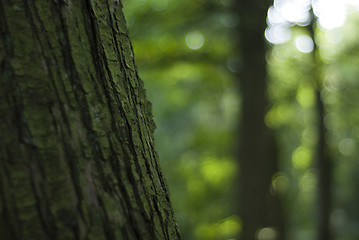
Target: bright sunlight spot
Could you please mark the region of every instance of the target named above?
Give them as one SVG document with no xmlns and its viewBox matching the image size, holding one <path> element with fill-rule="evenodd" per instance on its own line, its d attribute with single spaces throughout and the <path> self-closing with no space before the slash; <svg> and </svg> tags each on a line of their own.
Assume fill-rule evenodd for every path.
<svg viewBox="0 0 359 240">
<path fill-rule="evenodd" d="M 340 27 L 345 23 L 346 17 L 346 9 L 345 2 L 334 0 L 318 0 L 314 2 L 314 12 L 317 17 L 318 17 L 318 21 L 320 26 L 326 29 L 331 29 L 335 28 Z"/>
<path fill-rule="evenodd" d="M 291 31 L 287 28 L 281 26 L 277 26 L 275 25 L 273 26 L 269 26 L 265 31 L 265 36 L 268 41 L 273 44 L 281 44 L 287 42 L 291 37 Z"/>
<path fill-rule="evenodd" d="M 281 44 L 290 40 L 290 27 L 296 24 L 300 26 L 305 26 L 309 24 L 310 20 L 310 14 L 311 0 L 275 0 L 273 6 L 268 9 L 267 18 L 268 27 L 265 32 L 265 36 L 268 41 L 273 44 Z M 352 7 L 359 8 L 359 1 L 355 0 L 338 1 L 336 0 L 317 0 L 313 2 L 313 10 L 318 19 L 318 23 L 321 28 L 328 30 L 342 27 L 346 20 L 347 8 Z M 297 49 L 303 52 L 311 52 L 311 50 L 309 51 L 309 45 L 306 45 L 308 48 L 299 48 L 297 43 Z M 337 42 L 341 37 L 335 38 L 331 36 L 334 42 Z"/>
<path fill-rule="evenodd" d="M 205 38 L 204 38 L 203 34 L 197 31 L 193 31 L 188 33 L 185 38 L 186 43 L 189 48 L 195 50 L 199 49 L 203 46 Z"/>
<path fill-rule="evenodd" d="M 310 4 L 310 0 L 284 0 L 286 1 L 280 0 L 275 0 L 274 3 L 274 7 L 282 14 L 283 18 L 290 22 L 303 23 L 308 21 L 309 16 L 308 11 Z"/>
<path fill-rule="evenodd" d="M 297 37 L 296 36 L 295 42 L 296 48 L 300 51 L 304 53 L 309 53 L 313 50 L 314 46 L 313 40 L 309 36 L 305 35 L 301 35 Z"/>
</svg>

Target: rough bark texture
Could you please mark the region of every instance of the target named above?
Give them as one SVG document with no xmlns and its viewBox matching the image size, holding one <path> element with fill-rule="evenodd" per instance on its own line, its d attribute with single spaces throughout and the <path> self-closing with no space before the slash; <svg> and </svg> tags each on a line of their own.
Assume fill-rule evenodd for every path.
<svg viewBox="0 0 359 240">
<path fill-rule="evenodd" d="M 279 205 L 278 197 L 270 191 L 272 179 L 273 175 L 277 172 L 277 158 L 275 141 L 270 131 L 265 125 L 265 116 L 268 105 L 268 101 L 266 97 L 267 85 L 266 56 L 266 43 L 264 37 L 264 32 L 266 25 L 266 14 L 271 1 L 254 0 L 256 1 L 241 0 L 237 2 L 237 9 L 240 15 L 240 22 L 238 42 L 238 50 L 242 60 L 242 64 L 239 78 L 242 101 L 239 154 L 240 172 L 239 185 L 240 189 L 239 204 L 239 213 L 243 223 L 241 239 L 246 240 L 253 240 L 260 229 L 267 227 L 273 228 L 277 235 L 274 239 L 283 239 L 283 225 L 282 216 Z"/>
<path fill-rule="evenodd" d="M 146 100 L 143 83 L 138 76 L 120 2 L 116 0 L 0 0 L 0 133 L 0 239 L 42 240 L 73 239 L 113 240 L 118 239 L 180 239 L 174 218 L 165 182 L 159 168 L 153 141 L 154 124 L 152 120 L 150 103 Z"/>
</svg>

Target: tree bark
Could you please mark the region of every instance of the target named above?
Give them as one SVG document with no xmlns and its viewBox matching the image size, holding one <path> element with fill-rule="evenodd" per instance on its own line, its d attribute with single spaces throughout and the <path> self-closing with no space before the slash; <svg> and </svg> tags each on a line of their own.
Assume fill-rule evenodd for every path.
<svg viewBox="0 0 359 240">
<path fill-rule="evenodd" d="M 154 148 L 153 136 L 154 126 L 151 113 L 151 105 L 146 99 L 142 81 L 138 76 L 134 61 L 133 52 L 125 24 L 121 1 L 115 0 L 1 0 L 0 5 L 0 131 L 2 135 L 0 141 L 0 239 L 29 240 L 91 239 L 95 240 L 136 239 L 180 239 L 170 202 L 167 187 L 158 164 L 158 158 Z"/>
<path fill-rule="evenodd" d="M 265 115 L 268 107 L 267 92 L 266 46 L 264 35 L 264 31 L 266 27 L 266 14 L 271 3 L 269 0 L 263 1 L 259 0 L 253 1 L 248 1 L 242 0 L 237 2 L 237 10 L 240 16 L 240 22 L 237 41 L 238 52 L 242 60 L 239 75 L 239 84 L 242 102 L 239 147 L 239 162 L 240 166 L 239 189 L 239 214 L 243 222 L 241 237 L 244 240 L 251 240 L 256 238 L 256 234 L 263 228 L 272 228 L 273 233 L 276 233 L 276 237 L 271 239 L 283 239 L 283 227 L 282 214 L 280 209 L 278 195 L 270 191 L 272 179 L 273 175 L 278 171 L 277 160 L 277 150 L 274 137 L 265 124 Z"/>
</svg>

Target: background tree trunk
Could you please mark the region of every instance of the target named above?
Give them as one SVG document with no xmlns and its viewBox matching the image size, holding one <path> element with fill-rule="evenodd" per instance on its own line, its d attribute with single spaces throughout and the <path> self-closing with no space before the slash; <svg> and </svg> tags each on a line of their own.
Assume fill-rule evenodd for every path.
<svg viewBox="0 0 359 240">
<path fill-rule="evenodd" d="M 312 67 L 311 71 L 313 88 L 316 96 L 317 132 L 318 141 L 317 141 L 315 159 L 318 172 L 318 185 L 317 183 L 318 192 L 317 209 L 318 207 L 317 228 L 318 233 L 317 240 L 331 240 L 333 237 L 330 228 L 331 195 L 332 179 L 332 160 L 329 153 L 329 147 L 326 141 L 327 133 L 327 129 L 325 125 L 325 118 L 326 116 L 325 103 L 320 95 L 323 89 L 323 80 L 321 71 L 323 63 L 318 57 L 320 55 L 315 33 L 315 28 L 317 23 L 317 19 L 312 8 L 310 12 L 312 20 L 308 26 L 310 37 L 312 38 L 314 46 L 312 53 Z"/>
<path fill-rule="evenodd" d="M 266 27 L 266 13 L 272 1 L 247 1 L 243 0 L 237 2 L 237 8 L 240 18 L 240 23 L 237 41 L 238 51 L 242 61 L 239 75 L 240 89 L 242 98 L 239 152 L 240 173 L 239 182 L 239 214 L 243 222 L 241 237 L 244 240 L 250 240 L 255 239 L 256 234 L 263 228 L 271 228 L 272 233 L 276 233 L 276 237 L 267 239 L 283 239 L 283 222 L 278 197 L 275 193 L 270 191 L 273 175 L 278 171 L 277 160 L 277 150 L 274 137 L 265 124 L 265 116 L 268 106 L 267 94 L 266 45 L 264 35 L 264 31 Z"/>
<path fill-rule="evenodd" d="M 154 124 L 152 120 L 150 103 L 146 100 L 143 83 L 138 76 L 120 2 L 116 0 L 52 0 L 2 0 L 0 4 L 0 131 L 2 135 L 0 141 L 0 239 L 48 240 L 67 239 L 147 239 L 180 239 L 170 202 L 167 188 L 159 167 L 153 141 Z"/>
</svg>

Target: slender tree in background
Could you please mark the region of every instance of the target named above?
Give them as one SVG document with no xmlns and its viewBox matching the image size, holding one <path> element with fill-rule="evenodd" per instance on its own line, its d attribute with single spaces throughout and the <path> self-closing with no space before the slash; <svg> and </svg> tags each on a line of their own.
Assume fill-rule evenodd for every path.
<svg viewBox="0 0 359 240">
<path fill-rule="evenodd" d="M 245 1 L 238 1 L 236 8 L 240 15 L 240 24 L 238 34 L 238 50 L 241 57 L 240 84 L 242 103 L 240 134 L 240 151 L 239 156 L 240 170 L 239 185 L 240 189 L 239 204 L 239 213 L 243 222 L 241 239 L 246 240 L 255 239 L 255 235 L 263 228 L 272 228 L 273 233 L 276 232 L 276 239 L 283 239 L 283 224 L 277 196 L 270 189 L 273 175 L 277 172 L 277 153 L 274 138 L 265 124 L 265 116 L 268 105 L 266 94 L 267 87 L 266 54 L 266 43 L 264 37 L 264 31 L 266 27 L 266 14 L 271 2 L 267 0 Z"/>
<path fill-rule="evenodd" d="M 51 240 L 62 239 L 180 239 L 170 202 L 166 185 L 158 165 L 158 160 L 153 144 L 153 125 L 150 104 L 146 99 L 143 84 L 136 71 L 131 44 L 128 37 L 120 1 L 84 0 L 79 1 L 63 0 L 53 1 L 5 0 L 0 2 L 0 112 L 1 120 L 0 163 L 0 239 L 47 239 Z"/>
<path fill-rule="evenodd" d="M 312 61 L 313 61 L 311 74 L 312 76 L 312 84 L 315 92 L 316 98 L 317 126 L 317 135 L 318 139 L 316 147 L 316 165 L 318 172 L 318 200 L 317 204 L 318 214 L 318 240 L 328 240 L 332 239 L 330 231 L 330 218 L 331 196 L 331 158 L 330 158 L 328 146 L 325 139 L 327 134 L 327 130 L 325 124 L 325 103 L 321 97 L 321 93 L 323 88 L 323 80 L 321 76 L 321 68 L 322 62 L 318 57 L 319 55 L 318 46 L 316 42 L 315 32 L 316 22 L 316 17 L 311 9 L 310 13 L 312 18 L 311 22 L 308 26 L 311 38 L 312 38 L 314 45 L 312 53 Z"/>
</svg>

